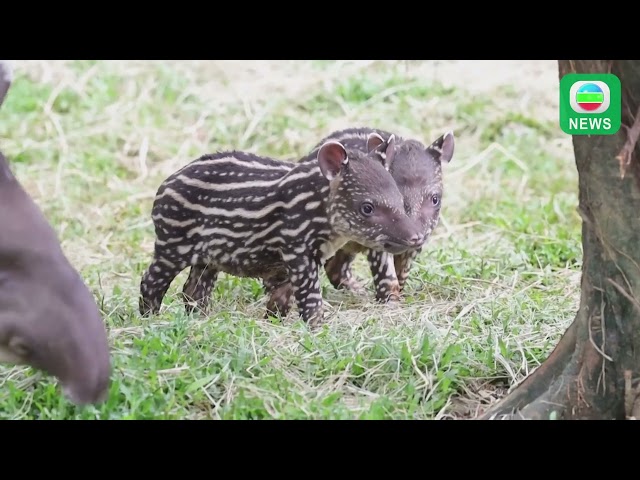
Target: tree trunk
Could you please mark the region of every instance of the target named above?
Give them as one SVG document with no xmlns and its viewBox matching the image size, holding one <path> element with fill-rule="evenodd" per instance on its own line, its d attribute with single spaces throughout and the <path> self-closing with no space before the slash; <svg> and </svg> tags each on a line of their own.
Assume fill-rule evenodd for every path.
<svg viewBox="0 0 640 480">
<path fill-rule="evenodd" d="M 640 126 L 640 61 L 562 60 L 559 64 L 560 78 L 568 73 L 615 73 L 622 83 L 622 126 L 618 134 L 605 136 L 573 136 L 573 145 L 579 177 L 579 211 L 583 220 L 582 227 L 583 260 L 580 305 L 575 319 L 547 360 L 509 395 L 484 414 L 482 419 L 623 419 L 640 416 L 640 401 L 636 403 L 636 385 L 640 371 L 640 149 L 636 147 Z"/>
</svg>

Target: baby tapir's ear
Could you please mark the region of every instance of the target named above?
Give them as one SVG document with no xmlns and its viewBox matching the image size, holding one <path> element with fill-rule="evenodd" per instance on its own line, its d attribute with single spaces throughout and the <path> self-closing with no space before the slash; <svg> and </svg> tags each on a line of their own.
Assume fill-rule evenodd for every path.
<svg viewBox="0 0 640 480">
<path fill-rule="evenodd" d="M 348 163 L 348 156 L 345 147 L 340 142 L 334 141 L 327 141 L 319 149 L 317 157 L 320 169 L 323 175 L 330 181 L 334 178 L 339 175 L 342 170 Z"/>
<path fill-rule="evenodd" d="M 370 133 L 367 139 L 367 152 L 370 153 L 381 145 L 385 143 L 385 142 L 382 136 L 375 132 L 371 132 L 373 133 Z"/>
<path fill-rule="evenodd" d="M 427 152 L 442 163 L 448 163 L 451 161 L 454 151 L 454 136 L 453 131 L 448 131 L 426 148 Z"/>
<path fill-rule="evenodd" d="M 384 165 L 387 170 L 389 170 L 391 164 L 394 158 L 395 154 L 395 146 L 396 144 L 395 139 L 395 135 L 392 134 L 386 142 L 386 146 L 384 152 L 385 154 Z"/>
<path fill-rule="evenodd" d="M 0 106 L 1 106 L 5 98 L 10 86 L 12 82 L 13 76 L 11 65 L 5 60 L 0 60 Z"/>
<path fill-rule="evenodd" d="M 367 149 L 370 154 L 375 151 L 381 155 L 383 165 L 388 171 L 394 156 L 395 148 L 395 135 L 392 134 L 386 142 L 384 140 L 379 134 L 373 132 L 369 134 L 367 141 Z"/>
</svg>

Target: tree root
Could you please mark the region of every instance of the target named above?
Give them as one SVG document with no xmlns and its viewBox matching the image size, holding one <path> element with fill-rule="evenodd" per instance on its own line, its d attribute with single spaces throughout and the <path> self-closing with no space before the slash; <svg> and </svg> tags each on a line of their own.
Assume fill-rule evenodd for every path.
<svg viewBox="0 0 640 480">
<path fill-rule="evenodd" d="M 632 156 L 639 138 L 640 136 L 640 107 L 639 107 L 635 117 L 633 123 L 630 127 L 627 127 L 627 139 L 623 147 L 620 152 L 615 158 L 619 161 L 620 169 L 620 177 L 624 179 L 627 169 L 631 162 Z"/>
<path fill-rule="evenodd" d="M 549 386 L 559 377 L 563 375 L 563 371 L 571 358 L 575 350 L 577 334 L 578 316 L 574 320 L 547 359 L 510 394 L 487 411 L 480 419 L 495 419 L 499 417 L 508 416 L 530 404 L 546 392 Z"/>
<path fill-rule="evenodd" d="M 508 396 L 484 414 L 480 419 L 527 419 L 531 420 L 554 419 L 624 419 L 631 415 L 625 411 L 623 387 L 619 382 L 618 372 L 615 363 L 603 351 L 591 334 L 592 328 L 599 329 L 600 317 L 597 312 L 588 313 L 584 309 L 579 311 L 574 321 L 547 360 Z"/>
</svg>

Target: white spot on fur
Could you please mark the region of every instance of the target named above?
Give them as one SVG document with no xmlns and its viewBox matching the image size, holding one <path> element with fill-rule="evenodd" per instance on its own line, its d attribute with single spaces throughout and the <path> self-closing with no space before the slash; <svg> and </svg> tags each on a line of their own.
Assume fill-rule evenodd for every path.
<svg viewBox="0 0 640 480">
<path fill-rule="evenodd" d="M 180 255 L 182 255 L 187 254 L 193 247 L 193 245 L 181 245 L 177 247 L 177 250 Z"/>
</svg>

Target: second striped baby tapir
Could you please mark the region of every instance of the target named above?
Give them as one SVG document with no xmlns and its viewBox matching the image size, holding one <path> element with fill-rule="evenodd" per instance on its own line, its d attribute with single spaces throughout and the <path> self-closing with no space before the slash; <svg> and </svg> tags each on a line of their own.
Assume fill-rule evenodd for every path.
<svg viewBox="0 0 640 480">
<path fill-rule="evenodd" d="M 425 241 L 420 226 L 405 213 L 402 195 L 388 170 L 373 156 L 358 150 L 346 148 L 338 141 L 327 141 L 318 150 L 294 164 L 239 151 L 227 151 L 201 156 L 168 177 L 158 189 L 152 209 L 156 237 L 152 262 L 141 278 L 139 308 L 142 316 L 157 312 L 171 283 L 180 272 L 189 267 L 190 272 L 181 292 L 188 305 L 195 305 L 206 314 L 209 310 L 211 293 L 220 272 L 240 277 L 261 278 L 266 291 L 272 294 L 280 289 L 293 290 L 282 294 L 282 299 L 292 292 L 300 315 L 312 327 L 323 321 L 323 301 L 320 287 L 319 270 L 327 259 L 348 242 L 355 242 L 369 248 L 399 253 L 421 245 Z M 369 140 L 371 146 L 384 144 L 386 150 L 395 148 L 393 140 L 386 142 L 374 132 Z M 277 308 L 287 308 L 276 301 L 266 308 L 279 315 L 286 314 Z"/>
<path fill-rule="evenodd" d="M 383 251 L 368 249 L 351 241 L 339 250 L 325 265 L 325 270 L 330 281 L 334 287 L 352 290 L 359 290 L 363 287 L 353 278 L 352 265 L 358 253 L 366 252 L 376 292 L 376 298 L 381 302 L 398 301 L 410 271 L 413 261 L 420 253 L 439 222 L 443 196 L 443 166 L 451 162 L 454 152 L 455 141 L 453 131 L 448 131 L 427 145 L 416 139 L 404 138 L 383 130 L 362 127 L 335 131 L 323 139 L 316 148 L 329 140 L 338 141 L 347 147 L 369 152 L 379 155 L 381 161 L 388 169 L 395 181 L 404 199 L 405 211 L 422 227 L 421 231 L 425 237 L 425 243 L 395 255 Z M 393 152 L 384 153 L 384 144 L 377 146 L 369 144 L 372 132 L 385 139 L 392 139 L 394 146 Z"/>
</svg>

